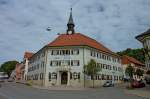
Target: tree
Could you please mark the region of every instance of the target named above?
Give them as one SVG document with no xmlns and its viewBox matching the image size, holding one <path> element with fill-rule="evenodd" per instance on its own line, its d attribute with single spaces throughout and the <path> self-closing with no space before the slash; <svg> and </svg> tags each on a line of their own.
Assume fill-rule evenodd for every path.
<svg viewBox="0 0 150 99">
<path fill-rule="evenodd" d="M 8 61 L 6 62 L 5 62 L 1 65 L 0 70 L 1 71 L 5 72 L 8 76 L 9 78 L 12 72 L 15 68 L 16 64 L 20 62 L 16 61 Z"/>
<path fill-rule="evenodd" d="M 140 77 L 141 76 L 143 76 L 144 72 L 143 70 L 139 69 L 137 69 L 135 73 L 136 75 Z"/>
<path fill-rule="evenodd" d="M 130 77 L 130 81 L 133 77 L 134 71 L 134 68 L 130 65 L 128 65 L 128 66 L 125 71 L 125 73 Z"/>
<path fill-rule="evenodd" d="M 143 63 L 145 62 L 145 59 L 144 52 L 143 48 L 138 49 L 134 49 L 128 48 L 127 49 L 116 53 L 121 56 L 126 55 L 131 56 L 129 57 L 133 57 Z"/>
<path fill-rule="evenodd" d="M 132 82 L 134 72 L 134 68 L 130 65 L 128 65 L 128 66 L 125 71 L 125 73 L 131 78 L 129 80 L 130 82 L 127 88 L 132 88 L 131 82 Z"/>
<path fill-rule="evenodd" d="M 96 74 L 100 71 L 100 69 L 97 65 L 95 61 L 96 60 L 91 59 L 89 63 L 88 64 L 84 66 L 84 73 L 87 75 L 92 77 L 93 79 L 92 78 L 93 82 L 93 89 L 94 87 L 94 82 L 95 78 L 94 80 Z"/>
</svg>

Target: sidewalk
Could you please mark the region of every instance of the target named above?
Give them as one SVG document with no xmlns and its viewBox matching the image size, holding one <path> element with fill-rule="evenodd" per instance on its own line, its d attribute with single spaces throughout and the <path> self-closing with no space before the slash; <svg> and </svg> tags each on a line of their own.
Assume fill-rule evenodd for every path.
<svg viewBox="0 0 150 99">
<path fill-rule="evenodd" d="M 82 90 L 80 91 L 84 90 L 88 90 L 93 88 L 79 88 L 73 87 L 69 86 L 71 87 L 61 86 L 48 87 L 36 86 L 34 85 L 31 87 L 40 89 L 53 90 L 69 90 L 67 91 L 76 90 Z"/>
<path fill-rule="evenodd" d="M 150 86 L 148 86 L 144 88 L 139 88 L 131 90 L 125 89 L 125 93 L 133 95 L 135 95 L 146 98 L 150 98 Z"/>
<path fill-rule="evenodd" d="M 78 87 L 79 88 L 70 86 L 69 87 L 67 86 L 57 86 L 45 87 L 36 85 L 32 85 L 31 87 L 39 89 L 41 89 L 45 90 L 43 89 L 48 90 L 87 90 L 92 89 L 94 88 L 90 88 Z M 26 85 L 28 83 L 25 81 L 16 81 L 16 83 L 22 84 Z"/>
</svg>

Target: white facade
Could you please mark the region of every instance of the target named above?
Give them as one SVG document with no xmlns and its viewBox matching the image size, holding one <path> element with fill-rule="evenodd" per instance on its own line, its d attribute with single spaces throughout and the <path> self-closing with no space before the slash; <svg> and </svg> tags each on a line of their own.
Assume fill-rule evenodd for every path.
<svg viewBox="0 0 150 99">
<path fill-rule="evenodd" d="M 147 31 L 137 36 L 136 39 L 137 39 L 143 44 L 145 56 L 145 62 L 147 69 L 149 69 L 150 71 L 150 29 L 147 30 Z"/>
<path fill-rule="evenodd" d="M 148 51 L 149 55 L 150 55 L 150 35 L 148 38 L 147 36 L 143 42 L 143 46 L 146 50 L 147 47 Z M 150 58 L 149 60 L 150 56 L 147 55 L 145 55 L 146 57 L 145 63 L 148 69 L 150 69 Z"/>
<path fill-rule="evenodd" d="M 100 52 L 100 51 L 90 47 L 82 46 L 67 46 L 65 47 L 51 47 L 44 49 L 40 51 L 34 55 L 29 63 L 28 74 L 28 80 L 32 80 L 34 84 L 41 85 L 49 87 L 50 86 L 62 86 L 60 85 L 79 87 L 83 87 L 83 86 L 87 87 L 91 86 L 91 77 L 86 76 L 83 72 L 84 70 L 83 66 L 87 64 L 91 59 L 94 59 L 99 67 L 103 69 L 96 75 L 95 81 L 95 85 L 98 86 L 102 85 L 105 80 L 112 80 L 116 83 L 121 81 L 123 77 L 123 70 L 121 64 L 121 58 L 115 55 L 109 54 L 110 53 Z"/>
<path fill-rule="evenodd" d="M 24 80 L 28 79 L 27 78 L 28 69 L 29 65 L 28 67 L 29 62 L 28 58 L 24 58 Z"/>
</svg>

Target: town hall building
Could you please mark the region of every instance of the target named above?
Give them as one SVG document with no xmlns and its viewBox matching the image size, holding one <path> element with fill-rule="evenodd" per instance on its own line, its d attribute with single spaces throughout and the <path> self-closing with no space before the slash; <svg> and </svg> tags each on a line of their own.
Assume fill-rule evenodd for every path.
<svg viewBox="0 0 150 99">
<path fill-rule="evenodd" d="M 77 33 L 74 28 L 75 26 L 72 15 L 72 11 L 71 10 L 69 20 L 67 25 L 67 29 L 66 33 L 63 34 L 59 34 L 57 38 L 56 39 L 45 46 L 37 52 L 32 55 L 29 59 L 27 75 L 27 80 L 33 81 L 31 82 L 36 85 L 48 87 L 55 86 L 61 86 L 82 87 L 88 87 L 92 86 L 92 80 L 93 78 L 88 76 L 83 72 L 84 70 L 84 65 L 87 65 L 90 60 L 93 59 L 96 61 L 98 67 L 102 70 L 96 75 L 95 80 L 95 86 L 100 86 L 107 80 L 113 80 L 115 84 L 116 83 L 119 83 L 123 78 L 123 70 L 121 64 L 121 57 L 116 54 L 97 41 L 87 36 L 80 33 Z"/>
</svg>

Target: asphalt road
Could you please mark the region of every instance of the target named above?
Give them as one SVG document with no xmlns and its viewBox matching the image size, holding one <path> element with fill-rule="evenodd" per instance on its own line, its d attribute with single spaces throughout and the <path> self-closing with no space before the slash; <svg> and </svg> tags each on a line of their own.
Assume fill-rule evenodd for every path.
<svg viewBox="0 0 150 99">
<path fill-rule="evenodd" d="M 21 84 L 9 83 L 4 83 L 0 89 L 0 99 L 147 99 L 145 98 L 144 98 L 128 94 L 125 94 L 123 90 L 119 88 L 100 88 L 89 90 L 71 90 L 73 91 L 66 90 L 56 90 L 58 91 L 46 90 L 38 89 L 27 86 Z"/>
</svg>

